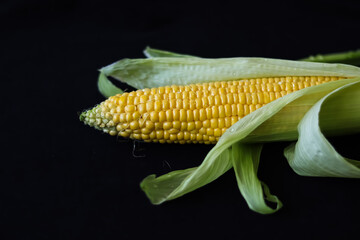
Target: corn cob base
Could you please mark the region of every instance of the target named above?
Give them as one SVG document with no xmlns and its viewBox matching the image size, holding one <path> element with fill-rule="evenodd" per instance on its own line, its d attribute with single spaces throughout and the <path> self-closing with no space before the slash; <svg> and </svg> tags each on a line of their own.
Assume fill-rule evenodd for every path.
<svg viewBox="0 0 360 240">
<path fill-rule="evenodd" d="M 215 144 L 224 132 L 232 125 L 245 116 L 268 103 L 294 91 L 331 81 L 334 81 L 345 77 L 326 77 L 322 76 L 300 77 L 263 78 L 196 84 L 184 86 L 170 86 L 148 89 L 144 89 L 112 96 L 92 109 L 82 113 L 79 119 L 86 124 L 113 136 L 117 135 L 123 137 L 151 142 L 168 143 L 196 143 Z"/>
</svg>

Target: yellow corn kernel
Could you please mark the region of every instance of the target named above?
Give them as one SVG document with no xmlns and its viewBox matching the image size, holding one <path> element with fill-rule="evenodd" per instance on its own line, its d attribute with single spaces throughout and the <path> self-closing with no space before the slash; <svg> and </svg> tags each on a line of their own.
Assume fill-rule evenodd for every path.
<svg viewBox="0 0 360 240">
<path fill-rule="evenodd" d="M 162 110 L 162 101 L 158 100 L 157 99 L 154 103 L 154 110 L 158 112 Z"/>
<path fill-rule="evenodd" d="M 192 110 L 187 110 L 186 113 L 186 117 L 188 122 L 190 122 L 194 121 L 194 115 Z"/>
<path fill-rule="evenodd" d="M 165 115 L 166 113 L 166 121 L 170 121 L 169 122 L 173 121 L 173 111 L 169 109 L 170 110 L 166 110 Z"/>
<path fill-rule="evenodd" d="M 196 103 L 194 99 L 190 99 L 189 105 L 190 103 L 189 108 L 191 110 L 197 109 L 196 108 Z"/>
<path fill-rule="evenodd" d="M 184 134 L 183 140 L 184 139 L 185 140 L 189 140 L 190 138 L 190 133 L 185 131 Z"/>
<path fill-rule="evenodd" d="M 176 141 L 177 140 L 177 136 L 176 133 L 178 132 L 172 132 L 172 130 L 170 130 L 169 133 L 170 135 L 169 140 L 172 141 Z"/>
<path fill-rule="evenodd" d="M 174 121 L 172 125 L 173 128 L 177 129 L 181 129 L 181 122 L 179 121 Z"/>
<path fill-rule="evenodd" d="M 202 126 L 202 122 L 200 121 L 195 121 L 195 127 L 198 131 Z"/>
<path fill-rule="evenodd" d="M 183 103 L 182 99 L 176 99 L 176 108 L 178 109 L 182 109 L 183 105 Z"/>
<path fill-rule="evenodd" d="M 243 116 L 245 115 L 244 110 L 244 105 L 242 104 L 237 104 L 237 110 L 238 114 L 237 115 L 242 117 Z"/>
<path fill-rule="evenodd" d="M 186 114 L 187 114 L 185 109 L 180 109 L 179 114 L 179 119 L 181 122 L 185 122 L 186 120 Z"/>
<path fill-rule="evenodd" d="M 139 122 L 137 121 L 134 121 L 130 122 L 130 129 L 135 130 L 135 129 L 139 129 Z"/>
<path fill-rule="evenodd" d="M 239 103 L 242 104 L 246 104 L 246 98 L 245 93 L 241 92 L 240 94 L 239 92 Z"/>
<path fill-rule="evenodd" d="M 118 105 L 126 105 L 127 101 L 127 96 L 128 95 L 124 94 L 123 95 L 119 97 L 118 101 Z"/>
<path fill-rule="evenodd" d="M 214 96 L 210 95 L 207 97 L 209 106 L 215 106 L 215 101 Z"/>
<path fill-rule="evenodd" d="M 138 120 L 141 116 L 141 114 L 137 111 L 132 113 L 133 120 Z"/>
<path fill-rule="evenodd" d="M 216 137 L 220 137 L 222 134 L 221 128 L 215 128 L 214 131 L 214 136 Z"/>
<path fill-rule="evenodd" d="M 188 122 L 187 130 L 190 131 L 194 130 L 195 128 L 195 123 L 193 122 Z"/>
<path fill-rule="evenodd" d="M 151 121 L 146 121 L 145 123 L 145 127 L 150 130 L 153 130 L 155 128 L 155 124 Z"/>
<path fill-rule="evenodd" d="M 172 128 L 172 122 L 164 122 L 163 124 L 163 128 L 164 130 L 168 130 Z"/>
<path fill-rule="evenodd" d="M 186 122 L 181 122 L 181 125 L 180 130 L 182 131 L 186 131 L 188 126 L 188 123 Z"/>
<path fill-rule="evenodd" d="M 218 125 L 218 119 L 211 119 L 210 122 L 210 127 L 212 128 L 216 128 Z"/>
<path fill-rule="evenodd" d="M 172 110 L 173 112 L 173 120 L 178 121 L 180 118 L 180 113 L 178 109 L 174 109 Z"/>
<path fill-rule="evenodd" d="M 163 123 L 161 122 L 155 122 L 154 125 L 155 130 L 162 130 L 163 128 Z"/>
<path fill-rule="evenodd" d="M 213 136 L 214 132 L 214 129 L 212 128 L 207 128 L 206 133 L 208 136 Z"/>
<path fill-rule="evenodd" d="M 190 102 L 188 98 L 183 98 L 182 103 L 182 108 L 188 110 L 186 109 L 190 109 Z"/>
<path fill-rule="evenodd" d="M 225 109 L 223 105 L 219 106 L 218 107 L 218 115 L 219 113 L 218 117 L 222 118 L 226 116 Z"/>
<path fill-rule="evenodd" d="M 230 104 L 230 105 L 234 103 L 234 94 L 233 93 L 230 93 L 226 94 L 226 103 L 223 103 L 224 104 Z"/>
<path fill-rule="evenodd" d="M 164 111 L 160 111 L 158 114 L 159 118 L 158 116 L 159 120 L 157 121 L 162 122 L 166 121 L 166 113 Z"/>
<path fill-rule="evenodd" d="M 141 133 L 144 134 L 150 134 L 152 131 L 146 128 L 141 128 Z"/>
<path fill-rule="evenodd" d="M 163 137 L 166 141 L 167 140 L 170 138 L 170 134 L 169 131 L 165 130 L 164 129 L 164 133 Z"/>
<path fill-rule="evenodd" d="M 212 108 L 208 107 L 210 108 L 207 108 L 205 109 L 206 113 L 206 117 L 207 119 L 211 119 L 212 115 Z M 215 107 L 214 105 L 213 107 Z"/>
<path fill-rule="evenodd" d="M 169 102 L 169 109 L 175 109 L 176 107 L 176 99 L 174 98 L 175 99 L 170 99 Z"/>
<path fill-rule="evenodd" d="M 146 112 L 146 105 L 147 104 L 141 103 L 137 105 L 137 108 L 140 114 L 141 113 L 142 114 Z"/>
<path fill-rule="evenodd" d="M 225 118 L 219 118 L 218 121 L 217 125 L 220 129 L 221 128 L 225 127 Z"/>
<path fill-rule="evenodd" d="M 215 143 L 216 141 L 216 137 L 212 136 L 209 136 L 209 140 L 211 143 Z"/>
<path fill-rule="evenodd" d="M 196 98 L 195 101 L 196 109 L 201 109 L 203 107 L 202 102 L 200 98 Z"/>
<path fill-rule="evenodd" d="M 231 115 L 237 115 L 238 113 L 237 104 L 232 104 L 231 107 Z"/>
<path fill-rule="evenodd" d="M 220 99 L 221 101 L 219 105 L 223 105 L 227 104 L 228 100 L 227 102 L 227 96 L 225 92 L 224 94 L 222 94 L 220 95 Z"/>
<path fill-rule="evenodd" d="M 224 116 L 225 114 L 224 118 L 226 116 L 227 117 L 232 115 L 232 109 L 230 104 L 226 104 L 222 107 L 224 107 Z"/>
<path fill-rule="evenodd" d="M 222 103 L 221 99 L 219 95 L 215 95 L 214 98 L 214 104 L 217 106 L 221 105 Z"/>
<path fill-rule="evenodd" d="M 249 104 L 249 109 L 250 113 L 256 110 L 256 105 L 252 104 L 250 106 Z"/>
<path fill-rule="evenodd" d="M 199 112 L 199 120 L 202 121 L 203 121 L 207 119 L 206 110 L 204 109 L 200 109 Z"/>
<path fill-rule="evenodd" d="M 159 122 L 159 113 L 154 111 L 152 112 L 150 112 L 150 120 L 153 122 Z"/>
<path fill-rule="evenodd" d="M 199 130 L 199 133 L 203 135 L 207 134 L 206 133 L 206 128 L 205 127 L 201 127 Z"/>
<path fill-rule="evenodd" d="M 141 133 L 141 138 L 142 140 L 146 140 L 150 139 L 149 135 L 147 134 Z"/>
<path fill-rule="evenodd" d="M 273 92 L 271 92 L 269 93 L 270 101 L 272 101 L 276 100 L 275 93 Z"/>
<path fill-rule="evenodd" d="M 238 120 L 238 117 L 231 117 L 231 125 L 235 124 Z"/>
<path fill-rule="evenodd" d="M 193 112 L 193 119 L 194 121 L 198 121 L 199 119 L 199 110 L 197 109 L 192 110 Z"/>
<path fill-rule="evenodd" d="M 131 138 L 131 135 L 133 139 L 135 139 L 140 140 L 141 138 L 141 134 L 135 133 L 134 133 L 130 135 Z"/>
<path fill-rule="evenodd" d="M 118 135 L 122 137 L 126 138 L 130 136 L 130 133 L 129 133 L 125 131 L 119 131 Z"/>
<path fill-rule="evenodd" d="M 131 122 L 133 119 L 132 113 L 126 113 L 125 118 L 127 123 Z"/>
<path fill-rule="evenodd" d="M 219 108 L 216 106 L 212 106 L 211 111 L 211 117 L 214 118 L 218 118 L 219 116 Z"/>
<path fill-rule="evenodd" d="M 146 104 L 146 111 L 149 112 L 153 111 L 154 109 L 154 102 L 152 101 L 148 101 Z"/>
<path fill-rule="evenodd" d="M 162 130 L 157 130 L 156 133 L 156 138 L 159 139 L 163 139 L 164 135 L 164 131 Z"/>
<path fill-rule="evenodd" d="M 202 127 L 209 128 L 210 126 L 210 120 L 207 120 L 203 121 L 202 125 L 204 126 Z"/>
<path fill-rule="evenodd" d="M 177 139 L 179 140 L 183 140 L 184 138 L 184 132 L 178 132 L 177 135 Z"/>
<path fill-rule="evenodd" d="M 121 115 L 119 114 L 114 114 L 113 117 L 113 119 L 112 119 L 114 123 L 119 123 L 120 121 L 119 116 Z"/>
</svg>

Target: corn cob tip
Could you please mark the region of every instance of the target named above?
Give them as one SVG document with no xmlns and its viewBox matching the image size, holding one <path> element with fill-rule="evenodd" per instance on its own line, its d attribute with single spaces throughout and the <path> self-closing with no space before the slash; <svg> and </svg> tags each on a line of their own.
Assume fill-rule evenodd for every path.
<svg viewBox="0 0 360 240">
<path fill-rule="evenodd" d="M 79 120 L 82 122 L 86 121 L 85 120 L 87 111 L 83 111 L 79 116 Z"/>
<path fill-rule="evenodd" d="M 79 117 L 80 121 L 84 122 L 84 124 L 88 125 L 104 132 L 113 135 L 117 132 L 116 128 L 112 122 L 107 118 L 109 117 L 104 115 L 106 114 L 102 111 L 102 107 L 103 103 L 96 106 L 91 109 L 83 111 L 80 115 Z"/>
</svg>

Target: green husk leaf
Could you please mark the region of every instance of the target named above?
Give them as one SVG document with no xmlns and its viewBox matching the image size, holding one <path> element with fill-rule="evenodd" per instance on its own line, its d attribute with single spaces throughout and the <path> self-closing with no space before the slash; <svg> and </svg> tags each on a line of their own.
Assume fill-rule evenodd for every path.
<svg viewBox="0 0 360 240">
<path fill-rule="evenodd" d="M 155 175 L 150 175 L 143 180 L 140 185 L 143 190 L 153 204 L 160 204 L 165 201 L 174 199 L 205 185 L 216 179 L 230 169 L 232 165 L 231 160 L 231 149 L 227 149 L 221 153 L 218 157 L 205 160 L 199 167 L 192 168 L 174 171 L 156 178 Z"/>
<path fill-rule="evenodd" d="M 310 56 L 306 58 L 300 59 L 298 60 L 301 61 L 315 62 L 332 63 L 337 63 L 348 64 L 358 66 L 360 66 L 360 48 L 359 50 L 342 52 L 325 54 L 319 54 Z M 144 50 L 144 52 L 145 56 L 149 58 L 154 57 L 196 57 L 196 56 L 181 54 L 173 52 L 165 51 L 148 47 Z"/>
<path fill-rule="evenodd" d="M 285 149 L 284 153 L 290 165 L 294 171 L 300 175 L 307 176 L 339 177 L 360 178 L 360 162 L 350 159 L 341 156 L 327 140 L 321 131 L 320 126 L 323 125 L 324 132 L 329 132 L 333 135 L 344 134 L 350 130 L 353 132 L 360 131 L 360 98 L 358 97 L 360 93 L 360 82 L 345 85 L 335 90 L 327 95 L 315 104 L 306 114 L 298 126 L 299 136 L 297 143 L 291 145 Z M 320 119 L 321 114 L 325 124 L 321 124 Z"/>
<path fill-rule="evenodd" d="M 281 201 L 275 196 L 271 194 L 267 185 L 260 181 L 257 177 L 257 173 L 260 159 L 260 155 L 262 147 L 262 144 L 248 144 L 236 143 L 232 145 L 232 154 L 233 152 L 232 162 L 236 176 L 239 188 L 242 195 L 248 204 L 249 208 L 254 211 L 263 214 L 268 214 L 273 213 L 279 210 L 282 206 Z M 274 209 L 267 205 L 264 199 L 264 193 L 268 201 L 276 203 L 276 208 Z"/>
<path fill-rule="evenodd" d="M 120 88 L 116 87 L 106 76 L 104 73 L 100 72 L 98 79 L 98 89 L 101 94 L 105 97 L 107 98 L 123 92 Z"/>
<path fill-rule="evenodd" d="M 195 56 L 188 55 L 182 54 L 161 50 L 148 47 L 145 47 L 147 48 L 143 51 L 144 55 L 148 58 L 161 57 L 191 57 L 198 58 Z"/>
<path fill-rule="evenodd" d="M 180 85 L 184 85 L 202 82 L 225 81 L 247 78 L 294 76 L 342 76 L 349 77 L 360 76 L 360 69 L 354 66 L 339 64 L 316 63 L 274 59 L 258 58 L 229 58 L 211 59 L 188 57 L 169 57 L 157 57 L 159 58 L 141 59 L 124 59 L 103 68 L 100 71 L 107 76 L 111 76 L 137 89 L 148 88 L 171 85 L 175 84 Z"/>
<path fill-rule="evenodd" d="M 309 58 L 300 59 L 300 61 L 318 62 L 335 63 L 340 63 L 353 65 L 358 66 L 360 66 L 360 48 L 359 50 L 353 51 L 349 51 L 337 53 L 324 54 L 320 54 L 308 57 Z"/>
</svg>

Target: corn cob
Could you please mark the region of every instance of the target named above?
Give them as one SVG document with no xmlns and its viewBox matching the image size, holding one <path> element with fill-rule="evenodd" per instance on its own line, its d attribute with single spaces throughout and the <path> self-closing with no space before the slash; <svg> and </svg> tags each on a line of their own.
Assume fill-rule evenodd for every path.
<svg viewBox="0 0 360 240">
<path fill-rule="evenodd" d="M 82 113 L 80 119 L 85 123 L 113 136 L 118 136 L 151 142 L 168 143 L 197 143 L 214 144 L 229 127 L 245 116 L 268 103 L 294 91 L 319 84 L 344 78 L 340 77 L 309 76 L 303 77 L 290 76 L 286 77 L 246 79 L 241 80 L 196 84 L 184 86 L 170 86 L 139 90 L 110 97 L 106 100 L 92 109 Z"/>
</svg>

